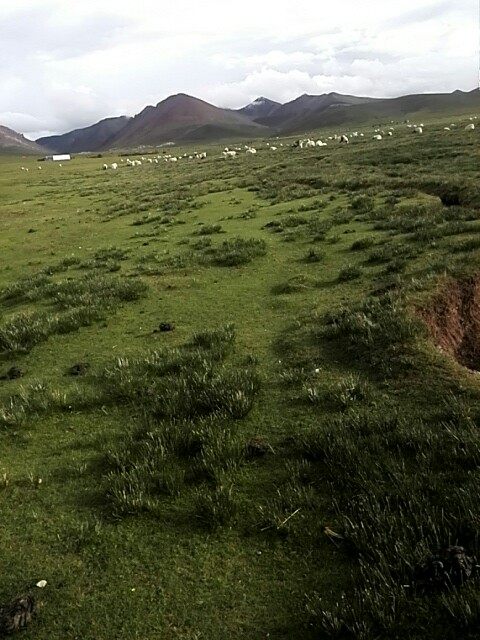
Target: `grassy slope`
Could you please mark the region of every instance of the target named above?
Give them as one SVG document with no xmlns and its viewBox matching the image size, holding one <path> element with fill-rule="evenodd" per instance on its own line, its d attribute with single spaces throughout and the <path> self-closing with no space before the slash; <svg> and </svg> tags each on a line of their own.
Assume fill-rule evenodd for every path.
<svg viewBox="0 0 480 640">
<path fill-rule="evenodd" d="M 234 482 L 241 513 L 234 526 L 206 532 L 192 515 L 191 494 L 166 502 L 157 518 L 144 513 L 113 520 L 105 497 L 104 456 L 134 428 L 134 411 L 112 405 L 28 415 L 24 425 L 5 427 L 2 440 L 0 506 L 3 527 L 0 602 L 41 578 L 49 580 L 39 618 L 25 636 L 39 639 L 74 638 L 305 638 L 309 632 L 305 608 L 306 594 L 320 593 L 324 604 L 333 604 L 348 585 L 351 560 L 321 533 L 313 541 L 300 530 L 262 531 L 259 506 L 270 508 L 299 453 L 289 438 L 308 431 L 327 415 L 343 415 L 345 411 L 306 403 L 293 377 L 287 389 L 279 376 L 302 360 L 310 377 L 317 366 L 321 368 L 320 387 L 330 387 L 353 371 L 369 380 L 378 395 L 421 411 L 428 391 L 421 386 L 414 401 L 409 383 L 376 380 L 362 363 L 312 342 L 307 332 L 313 308 L 317 318 L 341 304 L 354 304 L 389 276 L 381 276 L 384 265 L 364 264 L 368 251 L 350 251 L 351 242 L 370 235 L 378 244 L 390 238 L 388 230 L 378 230 L 368 213 L 350 213 L 351 202 L 367 189 L 379 208 L 393 192 L 405 207 L 437 201 L 425 187 L 436 176 L 447 183 L 457 175 L 470 184 L 478 179 L 477 133 L 443 132 L 440 122 L 419 139 L 402 130 L 379 145 L 366 137 L 344 149 L 334 146 L 315 151 L 263 150 L 254 158 L 243 157 L 231 163 L 219 159 L 220 150 L 212 146 L 207 162 L 152 165 L 101 172 L 101 159 L 78 159 L 61 167 L 44 163 L 41 172 L 33 160 L 5 158 L 0 163 L 0 225 L 2 252 L 1 287 L 74 255 L 84 262 L 100 250 L 113 245 L 128 252 L 115 276 L 141 278 L 149 285 L 147 298 L 123 306 L 103 323 L 49 339 L 26 354 L 5 354 L 1 369 L 17 363 L 27 373 L 21 381 L 0 381 L 0 396 L 6 403 L 10 395 L 40 379 L 63 391 L 76 384 L 64 372 L 75 362 L 88 361 L 97 372 L 115 356 L 186 343 L 193 332 L 234 322 L 238 333 L 233 365 L 251 354 L 257 359 L 263 386 L 250 414 L 236 426 L 243 441 L 256 434 L 268 438 L 276 454 L 244 465 Z M 220 224 L 224 233 L 209 236 L 214 244 L 236 236 L 266 240 L 268 252 L 242 267 L 225 267 L 186 261 L 178 267 L 162 264 L 164 257 L 192 252 L 201 224 Z M 433 286 L 431 263 L 449 260 L 451 237 L 421 243 L 402 233 L 397 239 L 414 247 L 414 255 L 403 268 L 405 282 L 411 273 L 422 274 L 426 292 Z M 315 240 L 303 224 L 274 234 L 263 225 L 290 217 L 336 221 L 324 240 Z M 441 397 L 444 382 L 459 379 L 474 394 L 471 377 L 436 359 L 429 369 Z M 336 522 L 330 492 L 320 490 L 315 519 L 319 525 Z M 362 265 L 359 279 L 339 283 L 337 275 L 346 264 Z M 21 308 L 49 308 L 41 301 L 1 307 L 4 320 Z M 273 288 L 295 278 L 303 278 L 296 292 L 278 295 Z M 170 210 L 171 222 L 131 223 Z M 163 320 L 176 323 L 174 333 L 151 333 Z M 93 271 L 91 265 L 52 276 L 54 280 Z M 304 261 L 311 247 L 323 254 L 319 262 Z M 139 267 L 149 267 L 154 275 L 139 275 Z M 30 173 L 20 172 L 20 165 L 30 166 Z M 238 217 L 250 209 L 255 217 Z M 479 228 L 474 222 L 466 237 Z"/>
</svg>

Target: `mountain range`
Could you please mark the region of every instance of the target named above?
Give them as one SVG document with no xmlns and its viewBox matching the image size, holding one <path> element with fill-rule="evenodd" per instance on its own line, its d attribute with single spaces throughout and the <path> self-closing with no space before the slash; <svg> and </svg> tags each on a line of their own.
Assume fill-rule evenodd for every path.
<svg viewBox="0 0 480 640">
<path fill-rule="evenodd" d="M 33 142 L 5 127 L 0 127 L 0 150 L 21 153 L 59 152 L 70 153 L 101 151 L 159 145 L 169 142 L 208 142 L 232 139 L 251 139 L 275 135 L 304 134 L 325 126 L 356 125 L 363 123 L 383 123 L 417 117 L 424 120 L 428 115 L 466 113 L 480 109 L 480 91 L 476 89 L 470 92 L 456 91 L 446 94 L 420 94 L 384 99 L 343 95 L 335 92 L 319 95 L 304 95 L 284 104 L 260 97 L 239 110 L 220 108 L 194 97 L 181 93 L 169 97 L 154 106 L 148 106 L 132 118 L 126 116 L 107 118 L 93 125 L 59 135 L 40 138 Z"/>
</svg>

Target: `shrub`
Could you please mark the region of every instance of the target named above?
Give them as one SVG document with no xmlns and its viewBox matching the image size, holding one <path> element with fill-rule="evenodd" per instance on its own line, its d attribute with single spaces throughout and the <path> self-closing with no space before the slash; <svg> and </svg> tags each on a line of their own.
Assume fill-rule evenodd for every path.
<svg viewBox="0 0 480 640">
<path fill-rule="evenodd" d="M 353 242 L 350 248 L 353 251 L 358 251 L 367 249 L 373 246 L 375 242 L 374 238 L 370 237 L 364 237 Z"/>
<path fill-rule="evenodd" d="M 369 195 L 365 194 L 353 198 L 350 204 L 351 209 L 357 213 L 361 214 L 365 214 L 371 212 L 375 207 L 375 201 L 373 197 Z"/>
<path fill-rule="evenodd" d="M 219 329 L 194 333 L 190 344 L 194 347 L 205 349 L 212 351 L 218 359 L 222 359 L 233 345 L 235 338 L 235 330 L 233 324 L 228 324 Z"/>
<path fill-rule="evenodd" d="M 205 236 L 216 234 L 223 233 L 223 229 L 222 229 L 221 225 L 217 224 L 215 225 L 202 225 L 195 233 L 196 235 Z"/>
<path fill-rule="evenodd" d="M 291 278 L 287 281 L 276 285 L 272 288 L 272 292 L 274 295 L 278 295 L 295 293 L 301 291 L 307 290 L 309 288 L 310 284 L 308 280 L 305 276 L 299 275 Z"/>
<path fill-rule="evenodd" d="M 357 279 L 362 275 L 362 271 L 360 267 L 350 264 L 343 267 L 340 271 L 338 275 L 338 282 L 347 282 L 352 280 Z"/>
<path fill-rule="evenodd" d="M 304 256 L 302 261 L 308 263 L 314 263 L 322 261 L 324 258 L 324 253 L 320 252 L 314 248 L 310 248 Z"/>
<path fill-rule="evenodd" d="M 207 253 L 211 262 L 216 265 L 221 266 L 240 266 L 248 263 L 256 257 L 265 255 L 266 251 L 266 244 L 264 240 L 258 239 L 245 239 L 238 237 L 236 239 L 224 241 L 221 245 L 213 247 Z"/>
<path fill-rule="evenodd" d="M 194 497 L 195 502 L 194 513 L 195 517 L 198 518 L 202 525 L 211 530 L 212 530 L 232 524 L 236 516 L 238 508 L 235 500 L 233 496 L 233 485 L 227 486 L 219 486 L 212 491 L 205 487 L 199 488 Z"/>
</svg>

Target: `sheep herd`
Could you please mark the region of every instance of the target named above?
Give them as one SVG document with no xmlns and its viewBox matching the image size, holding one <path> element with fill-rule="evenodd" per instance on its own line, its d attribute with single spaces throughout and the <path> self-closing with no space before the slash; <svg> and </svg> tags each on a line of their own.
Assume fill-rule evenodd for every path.
<svg viewBox="0 0 480 640">
<path fill-rule="evenodd" d="M 203 160 L 207 158 L 207 151 L 198 152 L 194 151 L 180 155 L 165 154 L 148 157 L 143 156 L 139 159 L 121 158 L 119 162 L 106 163 L 102 165 L 102 170 L 117 170 L 121 165 L 135 167 L 145 164 L 158 164 L 162 162 L 175 163 L 181 160 Z M 299 139 L 287 146 L 302 149 L 314 148 L 327 146 L 329 142 L 349 145 L 351 138 L 364 138 L 366 134 L 356 131 L 332 135 L 323 140 L 316 140 L 309 138 Z M 257 154 L 257 148 L 246 144 L 242 147 L 238 146 L 231 148 L 225 147 L 221 154 L 224 159 L 233 159 L 244 153 L 248 156 L 253 156 Z M 392 125 L 385 129 L 374 128 L 373 140 L 380 141 L 385 137 L 394 135 L 395 129 Z M 415 135 L 423 134 L 425 127 L 424 123 L 410 123 L 407 119 L 404 124 Z M 478 116 L 471 116 L 468 123 L 463 127 L 465 131 L 475 131 L 475 125 L 473 121 L 478 119 Z M 273 152 L 284 146 L 283 142 L 277 142 L 278 147 L 266 142 L 266 148 Z M 452 123 L 448 126 L 443 127 L 443 131 L 449 132 L 462 125 Z M 29 168 L 21 165 L 21 171 L 29 172 Z M 58 167 L 62 167 L 62 163 L 58 163 Z M 41 166 L 36 167 L 41 170 Z"/>
<path fill-rule="evenodd" d="M 344 144 L 349 144 L 351 138 L 364 138 L 365 134 L 357 131 L 353 131 L 348 133 L 336 134 L 329 136 L 324 140 L 319 139 L 315 140 L 310 138 L 298 139 L 289 146 L 302 149 L 314 148 L 327 146 L 329 142 Z M 127 158 L 126 165 L 135 167 L 144 163 L 157 164 L 162 161 L 175 163 L 182 159 L 193 160 L 199 160 L 206 159 L 207 152 L 194 152 L 190 154 L 185 153 L 179 156 L 173 156 L 170 154 L 158 155 L 152 158 L 148 158 L 142 157 L 141 160 L 131 160 Z M 237 158 L 242 153 L 248 156 L 257 154 L 257 148 L 246 144 L 242 147 L 238 146 L 231 148 L 225 147 L 220 156 L 225 160 Z M 390 137 L 394 135 L 395 129 L 392 125 L 385 129 L 375 128 L 374 131 L 373 140 L 380 141 L 386 137 Z M 407 127 L 414 134 L 422 134 L 425 127 L 424 123 L 413 124 L 407 120 L 405 123 Z M 473 122 L 479 116 L 473 116 L 469 118 L 472 122 L 467 124 L 464 128 L 465 131 L 471 131 L 475 130 L 475 125 Z M 265 147 L 269 150 L 274 152 L 285 145 L 282 143 L 277 143 L 278 147 L 267 142 Z M 109 165 L 104 164 L 103 169 L 111 169 L 115 170 L 120 166 L 115 162 Z M 458 125 L 452 124 L 443 128 L 444 131 L 450 131 Z M 119 161 L 124 163 L 123 159 Z"/>
</svg>

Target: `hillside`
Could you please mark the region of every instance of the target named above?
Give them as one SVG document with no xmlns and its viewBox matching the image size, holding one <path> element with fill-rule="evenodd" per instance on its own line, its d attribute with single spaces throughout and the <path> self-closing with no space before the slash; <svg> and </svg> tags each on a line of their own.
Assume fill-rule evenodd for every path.
<svg viewBox="0 0 480 640">
<path fill-rule="evenodd" d="M 275 109 L 266 117 L 259 119 L 258 122 L 270 128 L 280 132 L 289 131 L 302 131 L 311 120 L 320 120 L 323 114 L 329 110 L 347 109 L 356 105 L 369 105 L 377 101 L 373 98 L 344 95 L 332 92 L 333 93 L 318 95 L 309 95 L 305 94 L 290 102 L 284 104 Z"/>
<path fill-rule="evenodd" d="M 104 119 L 91 126 L 85 128 L 81 128 L 59 135 L 39 138 L 36 142 L 52 151 L 60 153 L 75 153 L 89 151 L 96 151 L 104 146 L 109 140 L 126 126 L 130 118 L 125 116 Z"/>
<path fill-rule="evenodd" d="M 259 136 L 268 133 L 267 129 L 252 121 L 244 115 L 231 110 L 219 108 L 199 99 L 183 94 L 176 94 L 160 102 L 155 106 L 148 106 L 131 120 L 127 124 L 120 132 L 105 144 L 105 148 L 122 148 L 163 143 L 168 141 L 209 140 L 232 137 L 244 138 Z"/>
<path fill-rule="evenodd" d="M 326 126 L 334 126 L 344 124 L 357 124 L 375 121 L 403 120 L 416 115 L 422 116 L 437 115 L 444 113 L 464 113 L 480 109 L 480 93 L 477 89 L 470 92 L 455 91 L 449 94 L 419 94 L 387 99 L 357 99 L 361 102 L 324 101 L 326 102 L 315 107 L 315 100 L 307 104 L 307 108 L 300 108 L 292 109 L 301 98 L 284 106 L 262 122 L 284 134 L 307 131 Z M 293 115 L 289 117 L 282 117 L 286 110 L 292 111 Z"/>
<path fill-rule="evenodd" d="M 46 150 L 35 142 L 25 138 L 23 134 L 18 133 L 7 127 L 0 125 L 0 153 L 23 154 L 44 154 Z"/>
</svg>

